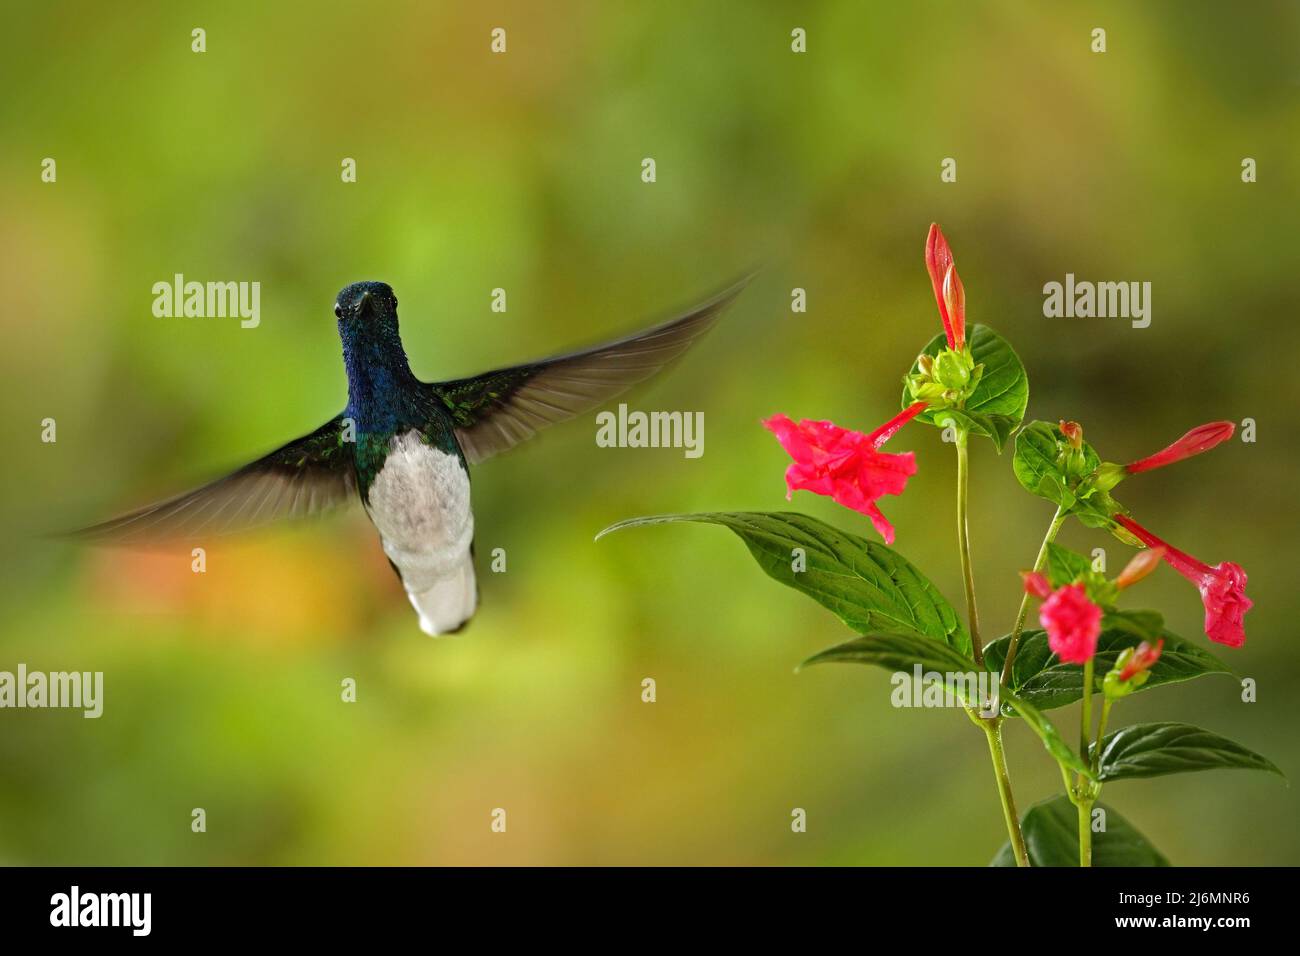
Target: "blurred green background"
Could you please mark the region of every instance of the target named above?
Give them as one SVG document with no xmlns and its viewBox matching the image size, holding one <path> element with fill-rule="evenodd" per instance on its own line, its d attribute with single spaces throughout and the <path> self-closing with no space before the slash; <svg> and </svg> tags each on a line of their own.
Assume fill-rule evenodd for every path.
<svg viewBox="0 0 1300 956">
<path fill-rule="evenodd" d="M 1124 484 L 1119 495 L 1143 522 L 1206 561 L 1237 560 L 1251 575 L 1247 646 L 1222 655 L 1260 687 L 1253 706 L 1222 676 L 1162 689 L 1121 705 L 1114 720 L 1181 719 L 1222 731 L 1300 774 L 1296 584 L 1296 211 L 1300 16 L 1294 3 L 884 4 L 411 3 L 252 4 L 10 5 L 0 43 L 0 251 L 3 478 L 0 668 L 104 670 L 105 715 L 96 722 L 71 711 L 0 711 L 0 862 L 104 864 L 984 864 L 1005 839 L 983 739 L 957 711 L 893 710 L 884 672 L 843 666 L 792 673 L 798 660 L 847 636 L 830 613 L 765 578 L 727 531 L 691 526 L 646 528 L 593 543 L 594 532 L 621 517 L 667 511 L 784 508 L 784 454 L 757 421 L 777 411 L 870 430 L 897 410 L 900 376 L 939 324 L 921 256 L 928 223 L 940 220 L 956 251 L 972 320 L 990 323 L 1017 345 L 1031 376 L 1031 418 L 1076 417 L 1105 458 L 1136 459 L 1207 419 L 1256 419 L 1259 439 Z M 191 574 L 188 555 L 85 550 L 39 537 L 196 484 L 317 426 L 346 400 L 331 303 L 346 282 L 380 278 L 396 288 L 411 365 L 424 378 L 451 377 L 599 340 L 685 307 L 760 261 L 767 267 L 720 326 L 673 371 L 632 396 L 633 407 L 705 411 L 706 452 L 596 448 L 590 415 L 475 470 L 482 608 L 463 637 L 425 638 L 361 514 L 211 546 L 206 576 Z M 1113 784 L 1104 795 L 1177 864 L 1292 864 L 1300 860 L 1296 791 L 1268 775 L 1217 772 Z M 985 630 L 1005 632 L 1052 507 L 1018 490 L 1007 457 L 981 442 L 974 453 L 972 533 Z M 903 551 L 960 604 L 953 524 L 954 455 L 933 429 L 909 426 L 889 446 L 917 452 L 919 471 L 903 497 L 883 500 Z M 1069 271 L 1081 279 L 1152 282 L 1153 324 L 1043 318 L 1041 286 Z M 179 272 L 193 279 L 261 281 L 261 327 L 243 331 L 233 319 L 155 319 L 150 286 Z M 1009 759 L 1021 809 L 1060 790 L 1059 772 L 1024 727 L 1009 732 Z M 1135 594 L 1189 638 L 1201 634 L 1196 592 L 1166 569 Z M 791 506 L 869 536 L 866 519 L 802 492 Z M 1071 524 L 1062 542 L 1128 559 L 1119 542 Z M 488 573 L 484 555 L 505 547 L 509 571 Z M 506 27 L 508 53 L 490 54 L 489 31 Z M 791 807 L 807 809 L 808 833 L 790 832 Z M 492 288 L 508 289 L 508 313 L 489 311 Z M 790 313 L 793 287 L 807 288 L 808 313 Z M 808 53 L 790 52 L 791 28 L 807 29 Z M 658 703 L 640 703 L 642 678 L 657 679 Z M 358 160 L 358 183 L 340 182 L 342 158 Z M 342 678 L 357 679 L 358 703 L 340 702 Z M 957 183 L 939 181 L 942 158 L 958 160 Z M 505 836 L 488 830 L 495 807 L 509 812 Z M 57 159 L 57 184 L 40 182 L 42 158 Z M 1258 160 L 1258 183 L 1240 181 L 1242 158 Z M 207 29 L 207 53 L 191 53 L 191 28 Z M 1089 51 L 1094 26 L 1108 30 L 1106 54 Z M 193 807 L 206 808 L 208 833 L 190 832 Z M 57 444 L 40 442 L 43 418 L 57 419 Z M 641 182 L 642 158 L 656 159 L 658 182 Z"/>
</svg>

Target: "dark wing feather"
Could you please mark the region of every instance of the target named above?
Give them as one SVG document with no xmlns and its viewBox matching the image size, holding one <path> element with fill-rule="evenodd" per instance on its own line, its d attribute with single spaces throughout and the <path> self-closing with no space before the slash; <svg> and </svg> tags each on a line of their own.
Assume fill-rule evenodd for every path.
<svg viewBox="0 0 1300 956">
<path fill-rule="evenodd" d="M 192 491 L 70 534 L 85 540 L 116 544 L 139 544 L 228 534 L 262 525 L 275 520 L 316 515 L 355 498 L 355 479 L 351 445 L 344 441 L 344 423 L 341 415 L 312 432 L 222 478 Z"/>
<path fill-rule="evenodd" d="M 456 425 L 456 435 L 468 462 L 477 463 L 532 437 L 542 427 L 566 420 L 591 409 L 650 377 L 686 351 L 714 322 L 750 281 L 747 277 L 722 293 L 677 318 L 644 331 L 596 347 L 527 364 L 494 370 L 468 378 L 429 385 L 445 404 Z"/>
</svg>

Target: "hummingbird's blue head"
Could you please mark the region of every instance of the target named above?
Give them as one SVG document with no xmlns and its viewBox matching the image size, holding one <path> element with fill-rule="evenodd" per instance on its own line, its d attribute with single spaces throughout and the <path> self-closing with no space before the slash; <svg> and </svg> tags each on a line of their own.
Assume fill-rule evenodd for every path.
<svg viewBox="0 0 1300 956">
<path fill-rule="evenodd" d="M 334 312 L 342 327 L 342 322 L 383 320 L 389 316 L 396 317 L 397 300 L 393 291 L 385 282 L 366 281 L 351 284 L 342 289 L 336 299 Z"/>
<path fill-rule="evenodd" d="M 382 282 L 368 281 L 350 284 L 340 291 L 334 306 L 340 337 L 345 348 L 361 346 L 368 351 L 392 349 L 401 350 L 397 316 L 397 300 L 390 286 Z"/>
<path fill-rule="evenodd" d="M 412 378 L 399 335 L 396 296 L 386 283 L 370 281 L 351 284 L 339 292 L 334 308 L 352 398 L 369 404 L 398 388 Z"/>
</svg>

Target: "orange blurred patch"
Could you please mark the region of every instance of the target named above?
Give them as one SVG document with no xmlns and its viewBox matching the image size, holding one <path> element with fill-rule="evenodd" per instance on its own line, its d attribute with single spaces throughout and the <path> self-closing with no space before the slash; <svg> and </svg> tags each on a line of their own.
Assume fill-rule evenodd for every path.
<svg viewBox="0 0 1300 956">
<path fill-rule="evenodd" d="M 372 529 L 352 522 L 346 526 L 256 537 L 239 541 L 218 541 L 205 548 L 200 572 L 199 559 L 189 550 L 143 552 L 124 549 L 94 549 L 83 584 L 92 605 L 112 614 L 178 617 L 194 622 L 196 632 L 227 642 L 231 639 L 253 645 L 264 644 L 269 637 L 279 645 L 335 644 L 369 634 L 381 620 L 407 608 L 400 588 Z"/>
</svg>

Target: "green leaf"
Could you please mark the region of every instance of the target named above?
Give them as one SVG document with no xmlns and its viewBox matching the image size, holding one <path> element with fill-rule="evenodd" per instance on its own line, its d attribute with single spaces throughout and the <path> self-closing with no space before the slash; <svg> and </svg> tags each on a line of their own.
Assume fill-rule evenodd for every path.
<svg viewBox="0 0 1300 956">
<path fill-rule="evenodd" d="M 974 362 L 983 365 L 983 372 L 973 392 L 967 399 L 963 409 L 937 409 L 924 411 L 916 418 L 943 427 L 946 419 L 951 418 L 955 424 L 974 434 L 991 438 L 1000 452 L 1011 434 L 1024 418 L 1029 392 L 1027 375 L 1019 357 L 1008 342 L 987 326 L 976 324 L 967 327 L 967 340 Z M 946 337 L 940 333 L 925 346 L 923 353 L 935 357 L 947 347 Z M 901 405 L 906 408 L 913 401 L 905 386 Z M 919 367 L 914 361 L 911 374 L 918 373 Z"/>
<path fill-rule="evenodd" d="M 1103 630 L 1114 629 L 1133 635 L 1135 644 L 1143 640 L 1153 642 L 1160 638 L 1173 636 L 1164 630 L 1164 618 L 1159 612 L 1152 610 L 1112 610 L 1104 614 L 1102 621 Z M 1207 652 L 1201 652 L 1205 657 L 1214 658 Z M 1200 651 L 1199 646 L 1191 645 L 1194 651 Z M 1214 659 L 1216 664 L 1223 666 L 1218 660 Z"/>
<path fill-rule="evenodd" d="M 1144 640 L 1153 641 L 1161 638 L 1165 641 L 1160 660 L 1150 669 L 1147 681 L 1133 692 L 1140 693 L 1160 685 L 1179 682 L 1210 674 L 1231 674 L 1230 669 L 1213 655 L 1196 645 L 1165 630 L 1162 622 L 1154 612 L 1117 612 L 1104 616 L 1098 642 L 1094 668 L 1098 687 L 1102 676 L 1113 667 L 1120 653 Z M 1034 629 L 1022 633 L 1009 677 L 1012 691 L 1035 707 L 1048 710 L 1072 703 L 1083 697 L 1083 666 L 1063 663 L 1051 652 L 1045 631 Z M 999 670 L 1004 662 L 1009 639 L 1008 634 L 985 646 L 985 666 Z"/>
<path fill-rule="evenodd" d="M 971 655 L 971 640 L 953 608 L 928 579 L 900 554 L 886 546 L 842 531 L 807 515 L 785 512 L 716 512 L 639 517 L 615 523 L 596 537 L 628 527 L 673 522 L 711 523 L 727 527 L 742 539 L 761 568 L 774 579 L 807 594 L 829 609 L 857 633 L 921 634 L 944 643 L 965 658 Z M 802 549 L 807 569 L 795 572 L 793 550 Z"/>
<path fill-rule="evenodd" d="M 1078 824 L 1078 810 L 1068 797 L 1062 795 L 1031 807 L 1022 819 L 1022 829 L 1030 862 L 1035 867 L 1077 867 L 1079 863 Z M 1094 867 L 1168 867 L 1169 862 L 1147 839 L 1113 809 L 1100 803 L 1093 807 L 1104 811 L 1105 830 L 1092 833 L 1092 863 Z M 992 861 L 991 866 L 1007 867 L 1016 866 L 1010 844 L 1004 844 Z"/>
<path fill-rule="evenodd" d="M 1262 770 L 1285 776 L 1279 768 L 1266 758 L 1220 735 L 1188 724 L 1173 722 L 1158 722 L 1133 725 L 1106 735 L 1101 742 L 1099 778 L 1104 781 L 1224 768 L 1238 768 Z"/>
<path fill-rule="evenodd" d="M 1093 570 L 1090 561 L 1084 556 L 1053 543 L 1049 543 L 1046 564 L 1046 575 L 1053 589 L 1076 583 L 1083 584 L 1088 598 L 1103 609 L 1113 608 L 1118 595 L 1118 589 L 1104 574 Z"/>
<path fill-rule="evenodd" d="M 918 663 L 926 672 L 975 674 L 977 665 L 948 646 L 922 634 L 879 633 L 862 636 L 822 651 L 804 661 L 801 667 L 825 663 L 854 663 L 874 665 L 893 671 L 911 671 Z"/>
<path fill-rule="evenodd" d="M 1090 562 L 1084 556 L 1051 542 L 1048 546 L 1046 576 L 1054 589 L 1081 580 L 1086 580 L 1092 570 Z"/>
<path fill-rule="evenodd" d="M 1049 753 L 1060 762 L 1090 779 L 1096 779 L 1090 767 L 1073 748 L 1067 744 L 1047 718 L 1028 702 L 1002 687 L 1000 695 L 1004 715 L 1020 716 L 1041 739 Z"/>
</svg>

